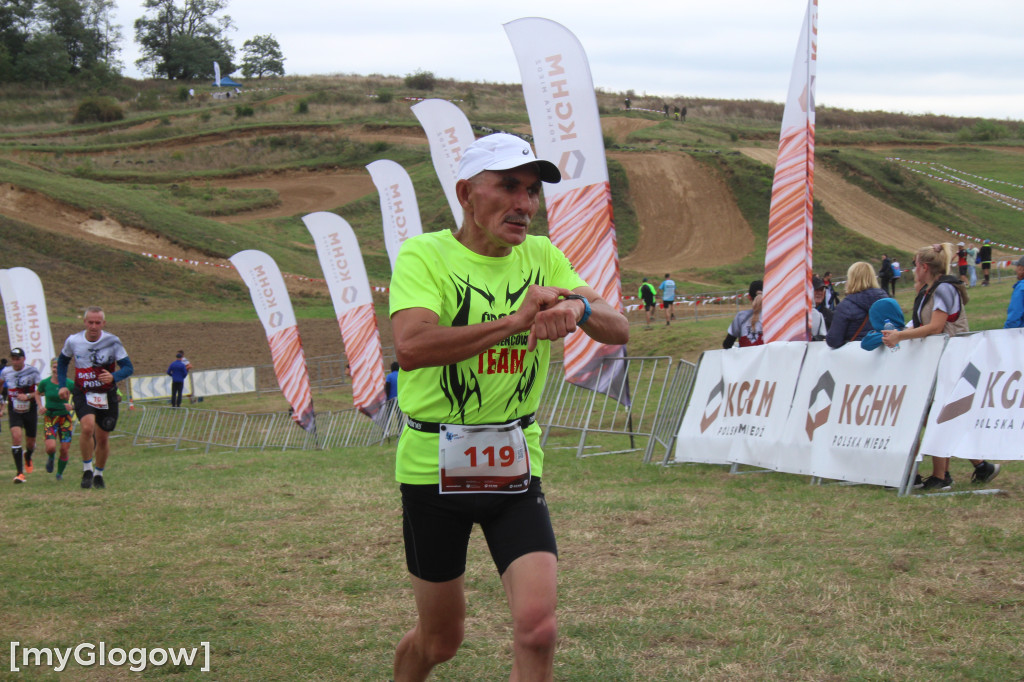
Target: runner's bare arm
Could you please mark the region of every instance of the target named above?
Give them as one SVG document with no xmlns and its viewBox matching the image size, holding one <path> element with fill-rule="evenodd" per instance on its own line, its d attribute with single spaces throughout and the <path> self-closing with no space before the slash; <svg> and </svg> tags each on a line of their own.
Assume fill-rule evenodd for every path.
<svg viewBox="0 0 1024 682">
<path fill-rule="evenodd" d="M 565 317 L 571 319 L 582 304 L 577 301 L 563 301 L 560 297 L 572 292 L 565 289 L 531 285 L 521 306 L 515 313 L 496 320 L 456 327 L 440 326 L 437 314 L 425 308 L 409 308 L 398 311 L 391 317 L 397 358 L 402 369 L 408 371 L 425 367 L 450 365 L 475 356 L 512 335 L 530 330 L 538 313 L 557 306 L 566 308 Z"/>
</svg>

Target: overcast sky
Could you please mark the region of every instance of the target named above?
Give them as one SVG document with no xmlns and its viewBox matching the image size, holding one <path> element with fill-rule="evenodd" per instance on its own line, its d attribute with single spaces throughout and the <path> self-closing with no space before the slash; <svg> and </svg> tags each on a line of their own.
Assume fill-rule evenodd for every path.
<svg viewBox="0 0 1024 682">
<path fill-rule="evenodd" d="M 243 41 L 259 34 L 271 34 L 281 45 L 288 75 L 334 74 L 338 73 L 404 75 L 420 70 L 459 80 L 518 83 L 522 80 L 502 24 L 523 17 L 543 17 L 561 23 L 576 35 L 587 53 L 596 88 L 658 95 L 784 101 L 806 0 L 608 0 L 562 0 L 507 3 L 454 0 L 371 0 L 364 2 L 328 0 L 232 0 L 227 10 L 237 28 L 227 33 L 241 62 Z M 818 105 L 853 109 L 1024 119 L 1024 0 L 977 0 L 971 3 L 935 0 L 819 0 Z M 118 0 L 118 19 L 124 30 L 123 59 L 127 75 L 139 77 L 133 23 L 142 13 L 142 0 Z"/>
</svg>

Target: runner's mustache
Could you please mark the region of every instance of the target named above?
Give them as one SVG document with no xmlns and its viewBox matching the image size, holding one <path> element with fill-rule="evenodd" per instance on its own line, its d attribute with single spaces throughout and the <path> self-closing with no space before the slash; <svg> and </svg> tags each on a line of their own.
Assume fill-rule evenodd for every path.
<svg viewBox="0 0 1024 682">
<path fill-rule="evenodd" d="M 531 222 L 531 217 L 526 214 L 509 214 L 504 217 L 504 222 L 510 222 L 521 223 L 527 227 L 529 227 Z"/>
</svg>

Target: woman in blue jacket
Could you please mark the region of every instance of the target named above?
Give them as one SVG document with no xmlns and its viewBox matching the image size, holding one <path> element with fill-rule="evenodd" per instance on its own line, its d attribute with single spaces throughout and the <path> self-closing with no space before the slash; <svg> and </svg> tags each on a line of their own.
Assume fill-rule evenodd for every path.
<svg viewBox="0 0 1024 682">
<path fill-rule="evenodd" d="M 846 296 L 837 306 L 826 336 L 826 343 L 833 348 L 839 348 L 849 341 L 859 340 L 873 328 L 868 319 L 871 303 L 888 296 L 879 286 L 879 282 L 872 265 L 865 262 L 856 262 L 847 270 Z"/>
</svg>

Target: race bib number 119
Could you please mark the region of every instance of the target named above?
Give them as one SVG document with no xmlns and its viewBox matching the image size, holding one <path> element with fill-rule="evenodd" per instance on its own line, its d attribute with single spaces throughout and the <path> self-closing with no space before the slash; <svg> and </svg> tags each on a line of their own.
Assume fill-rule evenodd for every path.
<svg viewBox="0 0 1024 682">
<path fill-rule="evenodd" d="M 440 426 L 439 441 L 440 489 L 441 494 L 466 493 L 521 493 L 529 487 L 531 473 L 528 449 L 523 431 L 519 423 L 508 425 L 461 425 L 445 424 Z"/>
</svg>

